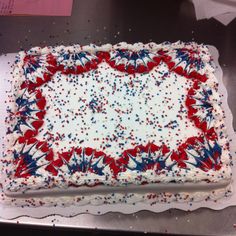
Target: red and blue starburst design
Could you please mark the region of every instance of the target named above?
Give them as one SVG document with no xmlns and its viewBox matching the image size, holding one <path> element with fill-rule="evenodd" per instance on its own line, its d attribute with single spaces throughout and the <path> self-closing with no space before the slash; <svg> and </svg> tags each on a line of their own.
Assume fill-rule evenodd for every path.
<svg viewBox="0 0 236 236">
<path fill-rule="evenodd" d="M 54 175 L 57 175 L 60 171 L 60 167 L 64 165 L 67 169 L 67 174 L 68 172 L 71 176 L 72 175 L 77 172 L 83 173 L 85 174 L 89 173 L 93 173 L 97 175 L 102 176 L 106 174 L 105 167 L 109 165 L 109 169 L 113 168 L 113 173 L 117 173 L 117 168 L 115 164 L 115 160 L 112 158 L 108 156 L 103 152 L 90 148 L 73 148 L 72 150 L 68 152 L 58 153 L 58 157 L 52 161 L 51 162 L 46 168 L 46 170 L 47 170 Z"/>
<path fill-rule="evenodd" d="M 194 50 L 185 48 L 179 48 L 181 49 L 176 49 L 168 51 L 159 50 L 159 54 L 163 55 L 163 60 L 167 65 L 170 71 L 172 71 L 187 78 L 191 79 L 195 79 L 202 82 L 206 82 L 207 78 L 205 74 L 202 74 L 198 73 L 199 70 L 204 68 L 205 64 L 202 59 L 198 50 Z"/>
<path fill-rule="evenodd" d="M 71 53 L 67 52 L 61 53 L 61 55 L 57 58 L 58 68 L 63 74 L 78 74 L 86 72 L 90 70 L 98 68 L 97 67 L 97 66 L 100 62 L 97 56 L 90 53 L 89 52 L 81 51 L 82 52 L 75 53 Z"/>
<path fill-rule="evenodd" d="M 126 72 L 130 74 L 139 73 L 146 73 L 153 69 L 154 67 L 158 66 L 161 60 L 160 55 L 157 53 L 159 52 L 155 53 L 149 51 L 145 49 L 143 49 L 139 51 L 134 51 L 123 49 L 116 49 L 118 50 L 113 50 L 111 51 L 109 56 L 106 57 L 106 60 L 109 65 L 114 68 L 122 72 Z"/>
<path fill-rule="evenodd" d="M 105 176 L 111 174 L 110 178 L 116 179 L 117 174 L 126 171 L 126 170 L 144 172 L 151 169 L 158 173 L 163 170 L 171 171 L 173 167 L 181 169 L 188 169 L 189 165 L 204 171 L 213 170 L 219 170 L 221 167 L 221 157 L 222 149 L 216 140 L 219 140 L 212 124 L 214 118 L 212 114 L 213 110 L 210 99 L 212 92 L 209 88 L 203 87 L 208 77 L 197 72 L 199 68 L 203 66 L 203 63 L 199 57 L 194 54 L 198 53 L 184 48 L 182 49 L 177 49 L 173 55 L 168 52 L 162 51 L 151 52 L 146 49 L 135 51 L 124 49 L 115 49 L 108 52 L 99 51 L 93 54 L 83 51 L 76 53 L 63 52 L 58 55 L 47 54 L 42 56 L 36 56 L 27 55 L 24 60 L 24 70 L 26 79 L 21 86 L 21 93 L 16 100 L 17 111 L 14 115 L 18 117 L 16 124 L 12 131 L 19 134 L 18 144 L 22 145 L 22 150 L 14 150 L 14 163 L 16 167 L 15 178 L 23 178 L 40 175 L 39 169 L 42 168 L 47 171 L 49 175 L 55 176 L 62 173 L 66 168 L 67 174 L 82 173 L 92 173 L 99 176 Z M 67 74 L 79 74 L 96 69 L 100 62 L 108 63 L 113 68 L 122 72 L 131 74 L 140 73 L 146 73 L 150 71 L 161 63 L 165 63 L 171 72 L 181 75 L 193 81 L 193 86 L 188 91 L 187 98 L 185 102 L 188 112 L 188 117 L 203 133 L 198 137 L 192 137 L 183 142 L 176 150 L 170 150 L 165 144 L 158 146 L 153 143 L 148 143 L 146 145 L 139 145 L 131 149 L 124 151 L 118 159 L 108 156 L 102 151 L 96 150 L 91 147 L 75 147 L 67 152 L 59 153 L 55 153 L 47 142 L 42 142 L 36 138 L 42 124 L 46 112 L 45 108 L 47 102 L 40 89 L 40 86 L 49 81 L 56 72 Z M 41 163 L 42 158 L 47 161 Z M 94 107 L 95 103 L 89 105 Z"/>
<path fill-rule="evenodd" d="M 134 171 L 144 172 L 150 169 L 151 169 L 157 172 L 163 170 L 163 169 L 167 170 L 171 170 L 173 165 L 174 164 L 167 164 L 167 159 L 170 158 L 171 153 L 167 146 L 163 145 L 159 147 L 152 143 L 148 143 L 146 146 L 140 145 L 137 146 L 133 149 L 126 150 L 122 155 L 122 156 L 117 162 L 121 168 L 122 171 L 130 170 L 132 171 L 136 170 Z"/>
<path fill-rule="evenodd" d="M 177 151 L 172 152 L 171 156 L 171 160 L 172 160 L 181 168 L 187 168 L 187 165 L 191 165 L 197 168 L 199 168 L 205 171 L 207 171 L 211 169 L 214 170 L 219 170 L 221 167 L 221 163 L 222 165 L 220 158 L 222 151 L 221 147 L 219 145 L 216 140 L 210 140 L 208 139 L 204 136 L 200 136 L 198 137 L 192 137 L 187 139 L 185 143 L 184 143 L 178 147 Z"/>
<path fill-rule="evenodd" d="M 29 55 L 25 56 L 24 61 L 23 69 L 26 81 L 22 84 L 22 87 L 25 87 L 27 83 L 27 87 L 30 91 L 40 86 L 50 80 L 50 78 L 57 70 L 57 62 L 55 58 L 52 54 L 47 54 L 43 55 Z"/>
<path fill-rule="evenodd" d="M 17 118 L 17 120 L 12 132 L 16 132 L 16 134 L 18 134 L 22 135 L 20 139 L 22 141 L 20 142 L 27 140 L 27 139 L 37 135 L 38 133 L 39 128 L 43 125 L 43 119 L 46 112 L 45 109 L 46 101 L 40 90 L 34 90 L 33 92 L 29 93 L 28 93 L 27 89 L 23 89 L 21 94 L 16 100 L 17 110 L 16 114 L 14 114 Z"/>
<path fill-rule="evenodd" d="M 185 63 L 185 65 L 184 67 L 182 66 L 184 69 L 185 70 L 189 73 L 194 69 L 197 71 L 203 68 L 204 66 L 204 64 L 201 57 L 200 56 L 197 50 L 188 49 L 184 48 L 180 48 L 182 49 L 176 49 L 176 61 L 180 61 L 175 65 L 177 66 L 183 64 L 181 63 Z"/>
<path fill-rule="evenodd" d="M 18 141 L 20 144 L 22 143 L 21 149 L 18 151 L 14 151 L 14 158 L 13 163 L 15 164 L 16 168 L 15 172 L 15 176 L 19 178 L 25 178 L 31 176 L 42 176 L 36 171 L 40 168 L 45 168 L 52 159 L 53 158 L 53 154 L 52 149 L 48 146 L 47 142 L 41 142 L 39 141 L 35 138 L 30 138 L 26 140 L 19 139 Z"/>
</svg>

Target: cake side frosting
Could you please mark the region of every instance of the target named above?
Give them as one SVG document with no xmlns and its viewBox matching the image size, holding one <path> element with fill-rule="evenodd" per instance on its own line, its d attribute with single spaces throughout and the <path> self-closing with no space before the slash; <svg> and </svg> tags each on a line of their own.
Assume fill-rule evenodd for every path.
<svg viewBox="0 0 236 236">
<path fill-rule="evenodd" d="M 15 66 L 14 75 L 12 105 L 11 109 L 12 115 L 8 118 L 7 123 L 11 128 L 8 135 L 9 145 L 8 152 L 3 161 L 5 165 L 3 172 L 7 174 L 4 185 L 8 191 L 15 191 L 28 189 L 49 188 L 55 186 L 65 188 L 72 186 L 104 184 L 109 185 L 125 185 L 131 183 L 139 184 L 157 182 L 198 182 L 202 181 L 217 182 L 230 178 L 231 172 L 227 138 L 224 125 L 219 95 L 217 91 L 217 81 L 214 75 L 214 70 L 209 52 L 206 46 L 193 43 L 186 44 L 178 42 L 173 44 L 165 43 L 159 45 L 152 43 L 144 45 L 140 43 L 132 45 L 121 43 L 117 45 L 106 45 L 99 47 L 92 45 L 83 47 L 76 45 L 69 47 L 62 46 L 58 47 L 34 48 L 27 52 L 20 53 Z M 131 81 L 136 77 L 148 75 L 165 67 L 169 73 L 177 77 L 185 77 L 189 84 L 185 87 L 186 93 L 183 103 L 190 124 L 196 127 L 196 136 L 188 137 L 173 149 L 170 148 L 170 144 L 158 143 L 148 140 L 144 144 L 145 134 L 140 144 L 136 144 L 131 148 L 123 150 L 120 156 L 114 157 L 97 148 L 76 146 L 67 151 L 59 151 L 55 154 L 50 143 L 38 138 L 47 117 L 46 105 L 49 93 L 43 94 L 46 85 L 52 80 L 74 76 L 81 79 L 79 75 L 88 74 L 99 69 L 105 63 L 105 69 L 111 68 L 116 75 L 125 76 Z M 98 112 L 99 107 L 94 101 L 88 106 L 91 112 Z M 53 142 L 59 141 L 54 138 Z"/>
<path fill-rule="evenodd" d="M 33 197 L 17 198 L 9 197 L 5 195 L 0 195 L 0 202 L 4 202 L 5 205 L 15 206 L 22 207 L 42 207 L 40 206 L 49 207 L 58 207 L 77 206 L 92 205 L 96 206 L 101 205 L 126 204 L 135 205 L 141 203 L 147 204 L 151 206 L 157 204 L 165 204 L 173 202 L 187 203 L 189 202 L 212 201 L 216 201 L 224 197 L 232 196 L 232 186 L 230 185 L 224 188 L 220 188 L 213 191 L 184 192 L 173 193 L 171 192 L 162 192 L 158 193 L 154 191 L 149 193 L 125 193 L 95 194 L 84 195 L 68 196 L 62 196 L 56 197 L 56 202 L 54 197 L 41 197 Z"/>
</svg>

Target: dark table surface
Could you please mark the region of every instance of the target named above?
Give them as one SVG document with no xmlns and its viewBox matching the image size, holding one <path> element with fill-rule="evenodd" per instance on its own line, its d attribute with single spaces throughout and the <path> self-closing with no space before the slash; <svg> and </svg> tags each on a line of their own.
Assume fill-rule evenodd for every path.
<svg viewBox="0 0 236 236">
<path fill-rule="evenodd" d="M 179 40 L 186 41 L 193 41 L 213 45 L 219 50 L 220 56 L 219 61 L 224 73 L 223 80 L 229 94 L 228 103 L 235 118 L 236 116 L 236 75 L 236 20 L 225 26 L 213 19 L 207 20 L 196 21 L 194 8 L 191 2 L 186 0 L 165 0 L 161 1 L 155 0 L 74 0 L 73 11 L 71 17 L 31 17 L 27 16 L 9 17 L 0 16 L 0 54 L 5 53 L 16 52 L 22 49 L 28 49 L 33 46 L 59 45 L 62 44 L 66 45 L 77 43 L 84 45 L 91 43 L 99 44 L 110 43 L 114 44 L 123 41 L 130 43 L 141 42 L 146 43 L 152 41 L 158 43 L 165 41 L 175 42 Z M 200 209 L 193 212 L 186 212 L 178 210 L 171 210 L 161 213 L 152 213 L 145 210 L 134 215 L 124 215 L 113 213 L 109 213 L 102 216 L 82 215 L 80 219 L 87 222 L 87 228 L 91 228 L 115 230 L 125 230 L 145 232 L 163 232 L 185 234 L 220 235 L 236 235 L 236 207 L 230 207 L 220 211 L 205 209 Z M 234 127 L 236 130 L 236 118 L 234 121 Z M 78 227 L 80 224 L 80 220 L 78 220 Z M 128 227 L 132 224 L 132 228 Z"/>
</svg>

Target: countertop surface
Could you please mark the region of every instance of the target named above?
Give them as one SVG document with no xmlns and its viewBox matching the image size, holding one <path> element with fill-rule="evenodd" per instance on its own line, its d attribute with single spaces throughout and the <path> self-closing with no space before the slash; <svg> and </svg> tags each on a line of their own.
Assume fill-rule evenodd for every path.
<svg viewBox="0 0 236 236">
<path fill-rule="evenodd" d="M 228 100 L 229 106 L 235 118 L 236 116 L 236 75 L 236 19 L 227 26 L 225 26 L 213 19 L 207 20 L 196 21 L 194 8 L 191 2 L 186 0 L 165 0 L 161 1 L 151 0 L 74 0 L 73 11 L 71 17 L 32 17 L 28 16 L 6 17 L 0 16 L 0 54 L 14 52 L 35 46 L 58 45 L 64 44 L 65 45 L 77 43 L 84 45 L 91 43 L 99 44 L 109 43 L 113 44 L 124 41 L 130 43 L 141 42 L 146 43 L 152 41 L 158 43 L 165 41 L 175 42 L 179 40 L 186 41 L 194 41 L 215 46 L 219 50 L 220 56 L 219 61 L 223 71 L 223 80 L 229 95 Z M 178 210 L 171 210 L 161 213 L 153 213 L 146 211 L 142 211 L 135 214 L 128 215 L 124 215 L 116 213 L 110 213 L 100 216 L 85 214 L 79 215 L 76 223 L 78 227 L 90 230 L 97 229 L 131 231 L 181 234 L 214 235 L 236 235 L 236 207 L 230 207 L 220 211 L 216 211 L 207 209 L 201 209 L 191 212 L 186 212 Z M 234 121 L 234 129 L 236 129 L 236 118 Z"/>
</svg>

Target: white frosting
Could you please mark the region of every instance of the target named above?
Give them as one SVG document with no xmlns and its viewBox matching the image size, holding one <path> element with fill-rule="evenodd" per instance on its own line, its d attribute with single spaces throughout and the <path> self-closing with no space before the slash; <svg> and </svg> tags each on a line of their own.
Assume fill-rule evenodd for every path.
<svg viewBox="0 0 236 236">
<path fill-rule="evenodd" d="M 12 205 L 22 207 L 37 207 L 41 206 L 48 207 L 65 207 L 73 205 L 81 206 L 89 204 L 92 205 L 102 205 L 117 204 L 131 204 L 144 203 L 152 205 L 157 203 L 161 203 L 166 204 L 175 201 L 184 203 L 185 202 L 196 202 L 212 200 L 212 201 L 216 201 L 221 198 L 231 196 L 233 191 L 231 185 L 230 185 L 225 188 L 220 188 L 216 190 L 211 191 L 195 192 L 183 192 L 175 193 L 167 192 L 161 193 L 151 192 L 143 194 L 135 193 L 129 193 L 125 194 L 121 193 L 101 194 L 84 195 L 72 196 L 65 196 L 57 197 L 55 202 L 55 197 L 51 197 L 17 198 L 8 197 L 4 195 L 0 195 L 0 202 L 2 202 L 6 205 Z"/>
<path fill-rule="evenodd" d="M 97 51 L 108 51 L 115 49 L 126 48 L 135 51 L 142 49 L 147 49 L 152 52 L 159 49 L 168 50 L 175 49 L 184 47 L 190 49 L 198 49 L 205 66 L 199 70 L 199 73 L 207 75 L 208 79 L 206 85 L 213 90 L 213 94 L 211 98 L 214 105 L 214 126 L 219 137 L 219 143 L 223 148 L 222 156 L 221 160 L 223 164 L 222 168 L 218 171 L 211 170 L 206 172 L 192 168 L 187 172 L 183 169 L 178 170 L 176 176 L 176 172 L 165 172 L 157 177 L 159 182 L 169 182 L 173 180 L 179 182 L 199 182 L 205 180 L 212 182 L 217 182 L 223 179 L 230 179 L 231 175 L 229 152 L 226 147 L 227 137 L 225 130 L 221 128 L 223 121 L 223 113 L 219 104 L 220 102 L 219 96 L 216 90 L 216 85 L 217 81 L 214 75 L 214 70 L 210 63 L 210 55 L 206 46 L 193 43 L 185 44 L 179 41 L 173 44 L 167 43 L 160 44 L 150 43 L 145 45 L 141 43 L 132 45 L 124 43 L 120 43 L 113 46 L 109 44 L 98 47 L 94 45 L 84 46 L 76 45 L 68 47 L 60 46 L 56 47 L 34 48 L 27 52 L 20 52 L 19 59 L 14 69 L 13 98 L 18 96 L 19 92 L 19 86 L 25 80 L 22 68 L 24 55 L 38 55 L 51 53 L 56 56 L 62 51 L 73 52 L 79 52 L 83 50 L 93 53 Z M 68 176 L 59 174 L 56 178 L 55 182 L 50 182 L 46 184 L 47 178 L 47 174 L 42 171 L 43 177 L 38 177 L 32 176 L 27 179 L 5 179 L 2 181 L 5 188 L 9 188 L 13 191 L 28 189 L 37 189 L 43 187 L 49 188 L 56 184 L 59 187 L 63 188 L 67 186 L 68 182 L 78 184 L 86 178 L 83 174 L 77 173 L 73 176 Z M 132 182 L 135 182 L 140 173 L 134 171 L 130 172 L 128 171 L 119 175 L 118 178 L 121 184 L 128 179 Z M 12 159 L 12 144 L 18 135 L 14 134 L 7 137 L 8 145 L 5 159 Z M 190 127 L 181 132 L 181 140 L 186 138 L 193 132 L 197 133 L 197 130 L 188 122 Z M 151 171 L 147 171 L 140 176 L 150 182 L 155 181 L 157 176 Z M 142 126 L 137 127 L 137 132 L 142 130 L 140 137 L 143 140 L 147 138 L 147 133 L 150 133 L 151 127 L 147 128 Z M 177 142 L 177 138 L 172 136 L 173 140 L 164 132 L 162 134 L 173 149 Z M 204 197 L 208 196 L 215 198 L 222 196 L 222 192 L 226 191 L 222 189 L 213 193 L 205 193 Z M 98 180 L 98 176 L 90 175 L 88 184 L 93 185 Z M 109 149 L 105 149 L 112 155 L 116 154 L 117 147 L 114 145 Z M 161 122 L 163 126 L 166 121 L 170 120 L 172 112 L 168 112 L 167 118 Z M 12 166 L 8 164 L 7 168 L 3 166 L 3 172 L 12 171 Z M 14 99 L 10 101 L 12 110 L 16 110 Z M 106 180 L 105 177 L 100 177 L 105 184 L 115 184 Z M 14 117 L 7 123 L 13 126 L 15 122 Z M 97 203 L 97 200 L 90 198 L 86 202 Z M 99 125 L 105 122 L 103 117 L 99 117 Z M 99 137 L 108 135 L 107 132 L 99 133 Z M 175 200 L 185 199 L 190 200 L 188 197 L 175 198 Z M 22 147 L 18 144 L 13 147 L 18 150 Z M 158 88 L 159 89 L 166 84 L 164 80 Z M 177 76 L 178 83 L 182 81 L 181 76 Z M 97 147 L 100 146 L 94 140 L 93 145 Z M 153 81 L 150 80 L 148 84 L 152 87 Z M 87 147 L 89 138 L 86 142 L 82 144 Z M 48 114 L 48 116 L 53 119 L 53 114 Z M 66 132 L 70 129 L 73 131 L 72 127 L 63 131 Z M 128 80 L 132 76 L 128 76 L 124 79 Z M 194 195 L 198 200 L 198 192 Z M 57 79 L 59 75 L 57 74 L 53 79 Z M 115 113 L 111 111 L 110 118 Z M 142 75 L 144 80 L 149 78 Z M 73 79 L 80 79 L 78 75 Z M 173 98 L 177 99 L 177 92 Z M 154 99 L 149 102 L 155 104 Z M 133 199 L 140 199 L 140 195 Z M 65 140 L 64 145 L 69 147 Z M 152 73 L 157 73 L 154 68 Z M 46 85 L 43 89 L 49 89 Z M 184 91 L 180 91 L 180 95 L 184 93 Z M 46 122 L 42 130 L 47 126 Z M 90 136 L 95 135 L 91 131 Z M 149 132 L 145 133 L 144 130 L 148 130 Z M 62 199 L 62 202 L 66 201 L 66 199 Z M 176 105 L 175 109 L 180 108 Z M 157 109 L 159 100 L 155 109 Z M 199 198 L 202 199 L 201 193 Z M 73 91 L 73 87 L 69 88 Z M 129 144 L 125 148 L 129 148 Z M 66 91 L 69 91 L 68 86 Z M 129 128 L 132 128 L 130 123 Z M 49 198 L 48 202 L 52 201 Z M 61 78 L 65 77 L 60 75 Z M 100 66 L 105 66 L 101 64 Z M 92 73 L 91 71 L 87 73 Z"/>
<path fill-rule="evenodd" d="M 118 159 L 124 150 L 129 149 L 141 144 L 145 145 L 150 142 L 154 142 L 156 145 L 161 146 L 163 141 L 172 150 L 176 149 L 181 142 L 192 136 L 197 136 L 201 133 L 188 118 L 186 108 L 180 108 L 186 99 L 187 89 L 191 87 L 192 82 L 181 76 L 177 76 L 173 73 L 163 79 L 163 74 L 168 73 L 168 68 L 164 63 L 147 74 L 138 75 L 134 78 L 130 75 L 120 77 L 121 73 L 115 70 L 105 63 L 101 63 L 96 70 L 92 70 L 85 74 L 70 77 L 57 73 L 50 82 L 41 87 L 44 95 L 46 95 L 47 105 L 47 112 L 44 118 L 45 122 L 38 135 L 38 140 L 47 140 L 49 131 L 53 137 L 59 137 L 59 146 L 52 142 L 52 147 L 55 152 L 69 151 L 73 147 L 92 147 L 98 150 L 103 150 L 106 154 Z M 95 100 L 97 104 L 93 111 L 89 106 L 91 100 Z M 175 114 L 179 115 L 177 118 Z"/>
</svg>

